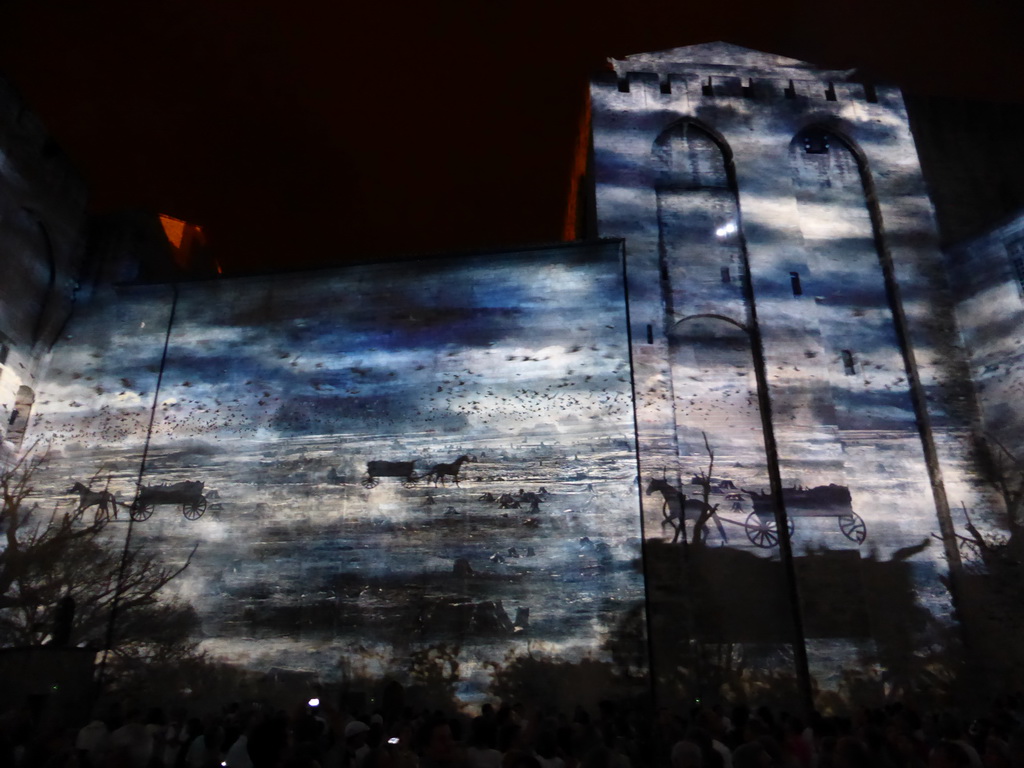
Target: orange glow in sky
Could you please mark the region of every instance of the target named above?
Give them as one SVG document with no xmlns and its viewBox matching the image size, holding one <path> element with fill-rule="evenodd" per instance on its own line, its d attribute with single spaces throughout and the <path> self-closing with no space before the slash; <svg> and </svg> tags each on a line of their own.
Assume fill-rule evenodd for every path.
<svg viewBox="0 0 1024 768">
<path fill-rule="evenodd" d="M 588 89 L 584 95 L 584 103 L 579 122 L 568 194 L 568 202 L 563 227 L 563 240 L 574 240 L 585 234 L 578 231 L 580 214 L 579 207 L 581 203 L 581 190 L 587 168 L 591 122 L 591 107 Z"/>
<path fill-rule="evenodd" d="M 181 247 L 185 229 L 186 222 L 166 215 L 159 215 L 160 222 L 169 241 L 176 249 Z"/>
</svg>

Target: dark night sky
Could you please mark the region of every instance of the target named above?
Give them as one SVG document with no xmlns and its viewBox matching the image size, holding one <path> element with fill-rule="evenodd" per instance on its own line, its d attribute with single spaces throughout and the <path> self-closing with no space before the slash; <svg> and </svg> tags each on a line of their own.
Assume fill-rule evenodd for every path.
<svg viewBox="0 0 1024 768">
<path fill-rule="evenodd" d="M 227 271 L 377 259 L 402 254 L 510 246 L 559 240 L 579 115 L 589 74 L 602 67 L 605 57 L 721 39 L 837 68 L 858 67 L 912 92 L 1022 101 L 1024 3 L 996 0 L 940 4 L 926 0 L 863 0 L 859 2 L 613 3 L 602 0 L 372 4 L 274 2 L 21 0 L 0 5 L 0 71 L 24 96 L 91 185 L 93 211 L 144 208 L 202 224 Z"/>
</svg>

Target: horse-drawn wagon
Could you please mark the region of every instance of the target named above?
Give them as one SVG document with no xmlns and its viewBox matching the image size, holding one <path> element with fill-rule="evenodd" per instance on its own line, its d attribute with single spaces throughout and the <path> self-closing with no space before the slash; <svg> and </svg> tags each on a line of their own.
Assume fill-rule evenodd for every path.
<svg viewBox="0 0 1024 768">
<path fill-rule="evenodd" d="M 435 487 L 439 482 L 445 486 L 446 478 L 450 478 L 455 485 L 459 487 L 459 474 L 461 467 L 464 463 L 477 461 L 475 457 L 463 454 L 456 458 L 453 462 L 436 464 L 428 471 L 421 475 L 417 475 L 415 469 L 415 461 L 401 461 L 397 462 L 378 460 L 372 460 L 367 463 L 367 472 L 361 482 L 364 488 L 370 489 L 376 487 L 381 477 L 393 477 L 402 478 L 404 487 L 409 488 L 421 480 L 428 480 L 433 479 Z"/>
<path fill-rule="evenodd" d="M 749 541 L 759 548 L 772 548 L 780 542 L 771 494 L 745 490 L 728 492 L 724 498 L 732 503 L 731 510 L 719 510 L 720 503 L 710 504 L 700 499 L 690 498 L 664 479 L 652 478 L 647 487 L 647 496 L 657 492 L 663 496 L 663 528 L 670 524 L 675 532 L 673 544 L 684 534 L 684 520 L 696 517 L 696 527 L 705 529 L 708 523 L 715 523 L 723 540 L 727 540 L 725 524 L 742 527 Z M 795 533 L 795 518 L 820 517 L 836 517 L 840 532 L 848 539 L 859 545 L 866 539 L 866 526 L 862 518 L 853 511 L 850 491 L 847 487 L 831 484 L 812 488 L 795 487 L 784 489 L 783 494 L 790 537 Z M 742 522 L 728 518 L 729 512 L 742 512 L 745 495 L 750 498 L 753 509 Z M 716 491 L 728 490 L 735 487 L 730 483 L 716 485 Z"/>
<path fill-rule="evenodd" d="M 859 545 L 866 539 L 866 525 L 861 517 L 853 511 L 850 491 L 847 487 L 833 484 L 811 488 L 783 488 L 783 498 L 787 515 L 789 532 L 792 537 L 795 529 L 795 518 L 820 517 L 835 517 L 840 531 L 848 539 Z M 753 505 L 753 510 L 748 516 L 744 525 L 748 538 L 757 546 L 765 548 L 776 546 L 778 542 L 778 532 L 770 493 L 751 492 L 744 489 L 743 492 L 749 496 Z"/>
<path fill-rule="evenodd" d="M 364 488 L 370 489 L 376 487 L 379 483 L 379 479 L 383 477 L 396 477 L 403 478 L 403 485 L 408 488 L 413 486 L 420 478 L 415 474 L 415 461 L 397 462 L 377 460 L 370 460 L 367 465 L 367 474 L 361 481 Z"/>
<path fill-rule="evenodd" d="M 204 481 L 183 481 L 175 483 L 140 487 L 138 495 L 129 510 L 132 520 L 142 521 L 151 517 L 156 506 L 169 504 L 181 506 L 182 513 L 186 519 L 195 520 L 202 516 L 207 507 L 207 498 L 203 495 Z"/>
</svg>

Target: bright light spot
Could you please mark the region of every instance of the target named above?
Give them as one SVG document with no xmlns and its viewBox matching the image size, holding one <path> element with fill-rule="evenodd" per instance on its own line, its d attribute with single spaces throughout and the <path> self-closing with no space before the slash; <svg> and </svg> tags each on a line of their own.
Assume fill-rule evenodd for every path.
<svg viewBox="0 0 1024 768">
<path fill-rule="evenodd" d="M 736 233 L 738 229 L 736 223 L 731 221 L 716 229 L 715 234 L 719 237 L 724 237 L 731 234 Z"/>
<path fill-rule="evenodd" d="M 314 697 L 314 698 L 309 699 L 308 704 L 308 706 L 313 707 L 318 707 L 320 703 L 319 699 Z"/>
</svg>

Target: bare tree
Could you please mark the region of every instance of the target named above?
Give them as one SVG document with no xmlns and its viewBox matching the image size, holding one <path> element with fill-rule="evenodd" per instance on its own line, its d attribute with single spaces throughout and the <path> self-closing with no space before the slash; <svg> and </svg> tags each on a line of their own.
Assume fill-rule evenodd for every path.
<svg viewBox="0 0 1024 768">
<path fill-rule="evenodd" d="M 715 457 L 714 451 L 710 446 L 706 433 L 701 432 L 709 459 L 707 472 L 700 470 L 698 475 L 694 475 L 693 482 L 701 487 L 702 503 L 698 505 L 699 509 L 699 517 L 694 526 L 693 544 L 704 543 L 707 537 L 707 521 L 714 516 L 720 532 L 724 535 L 724 531 L 716 516 L 718 504 L 711 505 L 710 500 L 713 483 L 713 473 Z"/>
<path fill-rule="evenodd" d="M 969 536 L 955 534 L 964 565 L 967 569 L 997 572 L 1007 570 L 1002 566 L 1011 565 L 1010 571 L 1016 572 L 1016 564 L 1024 559 L 1024 464 L 992 434 L 987 434 L 976 442 L 978 463 L 981 475 L 1002 498 L 1006 513 L 1006 534 L 991 534 L 983 535 L 973 523 L 967 507 L 961 502 L 965 519 L 965 528 Z"/>
<path fill-rule="evenodd" d="M 1008 527 L 1012 530 L 1022 525 L 1021 514 L 1024 507 L 1024 464 L 992 434 L 986 434 L 984 441 L 979 441 L 979 452 L 984 476 L 1002 497 L 1006 507 Z"/>
<path fill-rule="evenodd" d="M 121 550 L 105 534 L 109 519 L 99 513 L 90 520 L 81 507 L 44 510 L 37 501 L 33 481 L 47 462 L 47 451 L 36 444 L 0 470 L 0 526 L 5 542 L 0 554 L 0 644 L 24 646 L 58 642 L 106 649 L 108 634 L 114 638 L 108 650 L 118 657 L 144 660 L 191 653 L 195 649 L 189 638 L 198 625 L 198 617 L 188 603 L 161 598 L 160 591 L 189 565 L 192 555 L 178 569 L 165 566 L 140 548 Z M 117 632 L 107 633 L 107 626 L 116 602 L 117 608 Z M 65 624 L 62 632 L 54 632 L 59 624 Z"/>
</svg>

